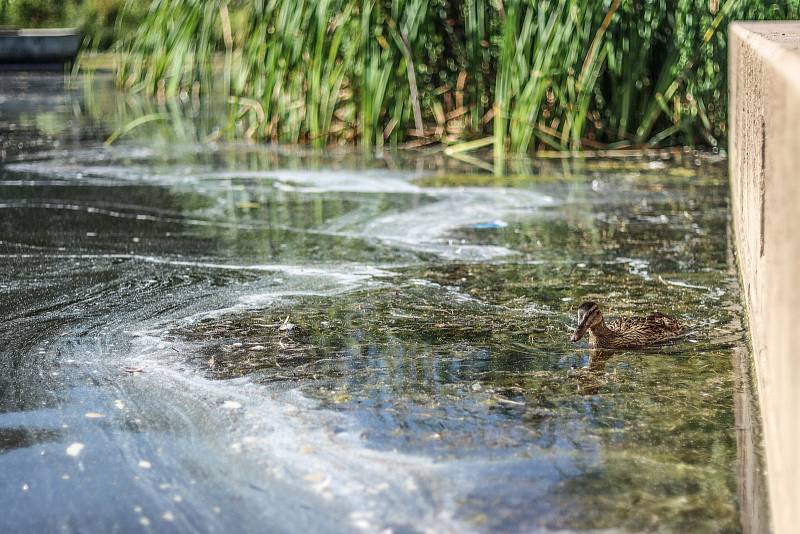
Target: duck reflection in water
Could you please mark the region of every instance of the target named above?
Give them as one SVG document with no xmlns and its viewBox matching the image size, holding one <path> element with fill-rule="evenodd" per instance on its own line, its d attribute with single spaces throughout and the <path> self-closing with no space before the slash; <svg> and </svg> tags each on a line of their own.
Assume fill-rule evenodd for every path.
<svg viewBox="0 0 800 534">
<path fill-rule="evenodd" d="M 610 382 L 606 372 L 606 364 L 610 358 L 614 355 L 614 351 L 598 349 L 592 349 L 588 351 L 588 364 L 580 369 L 574 365 L 569 374 L 576 380 L 578 393 L 584 395 L 594 395 L 598 393 L 602 387 L 606 385 Z"/>
</svg>

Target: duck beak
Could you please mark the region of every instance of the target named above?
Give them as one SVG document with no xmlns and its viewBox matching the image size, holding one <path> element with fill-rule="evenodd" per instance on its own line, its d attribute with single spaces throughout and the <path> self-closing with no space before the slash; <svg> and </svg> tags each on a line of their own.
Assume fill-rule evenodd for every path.
<svg viewBox="0 0 800 534">
<path fill-rule="evenodd" d="M 576 342 L 580 340 L 584 335 L 588 327 L 588 323 L 585 318 L 578 326 L 574 332 L 570 339 L 571 342 Z"/>
</svg>

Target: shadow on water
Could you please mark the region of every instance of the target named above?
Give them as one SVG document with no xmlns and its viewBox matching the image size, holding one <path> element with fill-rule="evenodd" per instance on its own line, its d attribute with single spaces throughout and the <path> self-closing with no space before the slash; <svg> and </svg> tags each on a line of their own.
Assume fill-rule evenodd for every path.
<svg viewBox="0 0 800 534">
<path fill-rule="evenodd" d="M 0 250 L 3 351 L 0 355 L 0 462 L 8 482 L 0 495 L 14 510 L 0 524 L 14 528 L 119 529 L 171 523 L 177 530 L 307 531 L 365 529 L 526 532 L 543 530 L 752 531 L 764 522 L 762 481 L 745 374 L 746 340 L 728 243 L 728 190 L 723 168 L 715 160 L 518 162 L 511 177 L 489 177 L 436 155 L 327 153 L 203 142 L 215 129 L 214 113 L 178 114 L 182 126 L 149 124 L 132 141 L 110 149 L 98 143 L 132 113 L 111 90 L 86 101 L 78 93 L 53 90 L 46 78 L 3 78 L 2 163 L 0 167 Z M 690 335 L 679 342 L 643 351 L 595 351 L 568 342 L 576 308 L 584 300 L 597 300 L 612 315 L 665 311 L 693 325 Z M 25 88 L 27 97 L 10 107 L 8 96 Z"/>
<path fill-rule="evenodd" d="M 61 432 L 49 429 L 42 429 L 24 428 L 6 428 L 0 429 L 0 454 L 6 453 L 18 448 L 28 448 L 41 443 L 59 440 L 62 436 Z"/>
</svg>

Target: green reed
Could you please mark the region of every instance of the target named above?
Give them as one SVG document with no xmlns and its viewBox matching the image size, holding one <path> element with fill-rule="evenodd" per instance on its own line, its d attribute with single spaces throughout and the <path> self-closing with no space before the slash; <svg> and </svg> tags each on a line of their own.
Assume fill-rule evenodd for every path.
<svg viewBox="0 0 800 534">
<path fill-rule="evenodd" d="M 451 146 L 490 138 L 496 160 L 503 160 L 506 153 L 652 145 L 697 144 L 716 146 L 724 141 L 726 129 L 726 25 L 733 19 L 795 19 L 800 13 L 800 0 L 749 1 L 745 0 L 411 0 L 153 0 L 138 30 L 117 39 L 119 85 L 164 99 L 201 93 L 220 93 L 231 104 L 224 135 L 289 143 L 310 143 L 317 147 L 355 142 L 365 147 L 420 146 L 436 142 Z"/>
</svg>

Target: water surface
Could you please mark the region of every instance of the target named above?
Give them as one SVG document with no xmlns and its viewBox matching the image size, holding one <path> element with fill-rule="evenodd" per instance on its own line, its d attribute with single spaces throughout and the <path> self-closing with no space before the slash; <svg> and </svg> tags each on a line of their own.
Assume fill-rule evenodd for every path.
<svg viewBox="0 0 800 534">
<path fill-rule="evenodd" d="M 671 160 L 512 162 L 512 176 L 497 178 L 434 154 L 400 152 L 371 157 L 346 151 L 325 153 L 214 141 L 215 115 L 183 109 L 107 148 L 101 141 L 128 118 L 123 97 L 107 89 L 86 99 L 80 89 L 65 90 L 57 76 L 0 78 L 0 269 L 1 273 L 0 438 L 2 530 L 129 531 L 377 531 L 409 532 L 662 531 L 739 532 L 734 355 L 746 346 L 728 242 L 728 189 L 721 163 L 689 154 Z M 675 344 L 642 351 L 598 352 L 568 341 L 578 304 L 595 299 L 612 316 L 662 310 L 691 324 L 690 336 Z"/>
</svg>

